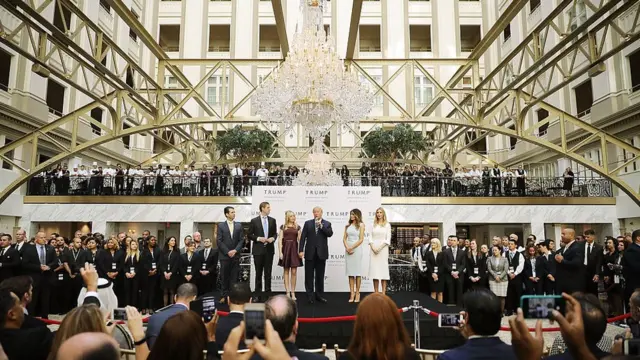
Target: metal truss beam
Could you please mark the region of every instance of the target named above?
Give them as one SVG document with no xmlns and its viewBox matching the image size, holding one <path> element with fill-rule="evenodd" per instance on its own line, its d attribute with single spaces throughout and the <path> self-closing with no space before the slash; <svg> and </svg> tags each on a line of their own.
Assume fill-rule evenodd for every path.
<svg viewBox="0 0 640 360">
<path fill-rule="evenodd" d="M 289 45 L 283 8 L 282 0 L 271 0 L 274 16 L 276 23 L 276 27 L 278 35 L 280 42 L 282 57 L 283 59 L 287 57 L 289 50 Z"/>
<path fill-rule="evenodd" d="M 363 0 L 353 0 L 351 16 L 348 38 L 346 50 L 345 60 L 352 60 L 354 55 L 355 51 L 356 44 L 359 31 L 360 19 L 362 10 Z"/>
</svg>

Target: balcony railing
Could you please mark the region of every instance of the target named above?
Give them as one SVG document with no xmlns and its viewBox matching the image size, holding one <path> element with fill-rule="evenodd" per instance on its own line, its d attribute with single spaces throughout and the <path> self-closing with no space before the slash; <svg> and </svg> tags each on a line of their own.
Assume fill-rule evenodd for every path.
<svg viewBox="0 0 640 360">
<path fill-rule="evenodd" d="M 468 177 L 416 176 L 344 176 L 343 186 L 380 186 L 383 196 L 398 197 L 452 197 L 456 196 L 469 197 L 558 197 L 562 196 L 585 197 L 613 197 L 612 183 L 606 178 L 585 178 L 575 177 L 572 182 L 560 177 L 494 178 Z M 174 196 L 251 196 L 253 185 L 292 186 L 295 176 L 199 176 L 160 176 L 152 175 L 118 176 L 73 176 L 65 175 L 61 177 L 46 175 L 42 175 L 32 178 L 28 185 L 28 195 L 81 195 L 108 196 L 115 195 Z"/>
</svg>

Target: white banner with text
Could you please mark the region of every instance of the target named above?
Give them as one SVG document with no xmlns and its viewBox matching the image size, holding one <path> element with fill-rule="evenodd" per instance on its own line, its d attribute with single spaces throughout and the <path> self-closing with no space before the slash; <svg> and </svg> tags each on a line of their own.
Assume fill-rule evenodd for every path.
<svg viewBox="0 0 640 360">
<path fill-rule="evenodd" d="M 362 247 L 362 279 L 361 292 L 372 292 L 373 286 L 368 277 L 369 259 L 369 233 L 372 227 L 376 209 L 381 206 L 381 193 L 379 187 L 323 187 L 275 186 L 253 186 L 252 191 L 252 217 L 258 216 L 260 202 L 270 202 L 271 208 L 270 216 L 276 219 L 278 230 L 285 220 L 284 215 L 287 210 L 293 211 L 296 215 L 298 225 L 302 227 L 304 222 L 313 218 L 312 209 L 317 206 L 323 208 L 323 218 L 331 223 L 333 230 L 333 236 L 328 239 L 329 257 L 326 262 L 325 281 L 324 287 L 326 292 L 349 292 L 348 278 L 345 273 L 345 249 L 343 243 L 345 228 L 349 220 L 351 210 L 358 208 L 362 213 L 362 220 L 365 225 L 365 238 Z M 283 278 L 283 268 L 278 266 L 279 254 L 278 248 L 280 239 L 275 242 L 276 250 L 273 263 L 272 280 L 272 291 L 280 292 L 285 290 Z M 297 279 L 296 292 L 304 292 L 304 266 L 297 269 Z M 252 257 L 251 288 L 255 291 L 255 269 Z"/>
</svg>

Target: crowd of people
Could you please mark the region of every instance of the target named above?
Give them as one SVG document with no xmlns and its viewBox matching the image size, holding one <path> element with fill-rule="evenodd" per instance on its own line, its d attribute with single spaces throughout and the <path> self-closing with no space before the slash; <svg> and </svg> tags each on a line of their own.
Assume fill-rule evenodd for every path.
<svg viewBox="0 0 640 360">
<path fill-rule="evenodd" d="M 595 230 L 589 229 L 577 237 L 574 229 L 566 228 L 562 230 L 559 244 L 550 239 L 538 240 L 535 235 L 529 235 L 523 247 L 516 233 L 506 236 L 494 236 L 491 245 L 483 244 L 479 246 L 475 239 L 460 240 L 454 235 L 448 237 L 444 247 L 438 238 L 415 238 L 412 252 L 412 258 L 419 276 L 419 289 L 441 302 L 462 305 L 463 293 L 480 288 L 489 289 L 500 298 L 503 311 L 509 315 L 514 314 L 519 306 L 521 295 L 551 295 L 565 293 L 584 292 L 597 296 L 601 293 L 607 293 L 608 315 L 613 316 L 622 314 L 633 290 L 640 286 L 640 248 L 636 244 L 640 231 L 619 237 L 605 236 L 599 242 Z"/>
<path fill-rule="evenodd" d="M 294 166 L 282 167 L 278 165 L 252 164 L 245 165 L 235 164 L 230 166 L 226 164 L 209 166 L 203 165 L 198 169 L 193 165 L 182 168 L 178 166 L 158 165 L 146 168 L 107 164 L 104 168 L 94 162 L 90 168 L 76 164 L 70 169 L 66 163 L 32 177 L 29 188 L 29 195 L 144 195 L 167 196 L 249 196 L 253 185 L 263 185 L 290 186 L 299 173 L 307 171 Z M 560 178 L 529 180 L 529 174 L 521 166 L 511 169 L 500 169 L 497 164 L 492 168 L 485 166 L 481 169 L 476 166 L 452 168 L 447 164 L 442 168 L 420 165 L 402 165 L 386 163 L 363 163 L 359 169 L 350 169 L 345 165 L 338 167 L 333 166 L 331 171 L 340 175 L 344 186 L 380 186 L 384 196 L 545 196 L 549 194 L 556 196 L 573 196 L 575 175 L 569 167 Z"/>
</svg>

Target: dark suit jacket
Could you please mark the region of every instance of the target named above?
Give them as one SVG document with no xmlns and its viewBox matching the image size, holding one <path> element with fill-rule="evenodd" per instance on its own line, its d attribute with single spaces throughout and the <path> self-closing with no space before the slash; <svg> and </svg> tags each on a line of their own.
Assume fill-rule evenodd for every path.
<svg viewBox="0 0 640 360">
<path fill-rule="evenodd" d="M 465 251 L 467 258 L 466 270 L 467 270 L 466 276 L 469 280 L 472 277 L 480 277 L 479 284 L 485 282 L 487 278 L 487 258 L 483 254 L 478 251 L 475 261 L 471 254 L 471 251 Z M 478 270 L 478 274 L 475 273 L 475 268 L 479 269 Z"/>
<path fill-rule="evenodd" d="M 216 343 L 220 344 L 224 344 L 227 340 L 230 333 L 235 327 L 239 326 L 244 319 L 244 314 L 239 313 L 235 312 L 232 312 L 228 315 L 220 318 L 217 325 L 215 337 Z M 244 341 L 242 341 L 240 345 L 244 345 Z"/>
<path fill-rule="evenodd" d="M 636 288 L 640 287 L 640 245 L 633 243 L 628 246 L 628 248 L 624 252 L 621 263 L 623 267 L 623 274 L 626 284 L 625 288 L 625 292 L 627 296 L 633 292 Z"/>
<path fill-rule="evenodd" d="M 37 327 L 26 329 L 4 329 L 0 330 L 0 342 L 9 360 L 46 360 L 50 351 L 54 335 L 47 327 Z"/>
<path fill-rule="evenodd" d="M 563 255 L 563 259 L 561 263 L 556 262 L 556 289 L 558 293 L 565 292 L 569 294 L 578 291 L 585 291 L 586 286 L 585 281 L 584 250 L 584 243 L 580 242 L 574 242 L 563 252 L 559 250 L 559 254 Z"/>
<path fill-rule="evenodd" d="M 198 271 L 203 270 L 207 270 L 211 274 L 215 272 L 217 267 L 218 259 L 218 249 L 210 248 L 209 250 L 209 254 L 207 259 L 205 259 L 205 248 L 197 252 L 196 255 L 200 263 L 200 267 L 197 269 Z M 203 263 L 205 268 L 202 267 Z"/>
<path fill-rule="evenodd" d="M 22 263 L 23 275 L 28 275 L 32 277 L 35 283 L 39 281 L 43 277 L 47 278 L 54 274 L 52 270 L 58 266 L 57 257 L 54 248 L 48 245 L 45 245 L 45 257 L 46 265 L 49 266 L 50 270 L 45 272 L 42 271 L 37 249 L 35 245 L 27 244 L 23 245 L 23 251 Z"/>
<path fill-rule="evenodd" d="M 586 270 L 586 276 L 589 278 L 593 278 L 594 275 L 602 276 L 602 268 L 604 255 L 602 246 L 594 242 L 592 246 L 591 254 L 588 257 L 588 264 Z M 586 256 L 586 242 L 582 242 L 581 245 L 582 245 Z"/>
<path fill-rule="evenodd" d="M 423 258 L 426 262 L 427 268 L 426 272 L 429 274 L 433 274 L 436 266 L 438 269 L 438 274 L 442 274 L 444 270 L 443 266 L 444 258 L 444 254 L 441 250 L 437 255 L 437 259 L 432 251 L 428 251 L 425 258 Z"/>
<path fill-rule="evenodd" d="M 181 281 L 186 282 L 185 275 L 192 275 L 191 283 L 195 282 L 200 276 L 201 264 L 200 259 L 197 253 L 193 253 L 190 262 L 187 255 L 187 253 L 180 255 L 179 268 L 179 272 L 181 279 Z M 190 266 L 191 272 L 188 271 Z"/>
<path fill-rule="evenodd" d="M 29 329 L 39 327 L 47 327 L 47 324 L 43 321 L 38 318 L 25 314 L 21 328 L 22 329 Z"/>
<path fill-rule="evenodd" d="M 96 270 L 101 278 L 109 279 L 114 280 L 107 276 L 107 273 L 112 272 L 118 272 L 121 276 L 124 268 L 125 252 L 118 250 L 112 256 L 111 251 L 105 250 L 100 252 L 99 256 L 96 256 L 96 260 L 97 266 Z"/>
<path fill-rule="evenodd" d="M 466 252 L 459 248 L 456 254 L 456 259 L 453 258 L 453 252 L 451 248 L 447 248 L 447 249 L 443 251 L 444 256 L 443 265 L 444 269 L 444 273 L 449 275 L 450 277 L 453 270 L 453 264 L 456 263 L 456 270 L 459 274 L 461 280 L 465 277 L 464 271 L 466 267 Z"/>
<path fill-rule="evenodd" d="M 230 234 L 230 229 L 227 220 L 218 224 L 217 233 L 217 246 L 219 250 L 219 256 L 220 260 L 229 260 L 228 252 L 232 250 L 237 250 L 234 259 L 240 259 L 241 253 L 244 243 L 244 235 L 242 225 L 240 222 L 234 222 L 234 233 Z"/>
<path fill-rule="evenodd" d="M 155 342 L 155 341 L 159 334 L 162 327 L 167 320 L 172 316 L 180 312 L 189 310 L 186 307 L 180 304 L 175 304 L 163 310 L 152 315 L 148 320 L 146 333 L 147 343 L 150 350 Z"/>
<path fill-rule="evenodd" d="M 545 360 L 579 360 L 579 358 L 578 357 L 574 357 L 568 349 L 564 353 L 552 356 L 545 358 Z M 592 346 L 594 347 L 590 347 L 591 352 L 593 356 L 597 359 L 602 359 L 612 354 L 603 351 L 596 346 Z"/>
<path fill-rule="evenodd" d="M 439 355 L 437 359 L 440 360 L 487 360 L 491 359 L 510 360 L 517 360 L 516 354 L 511 346 L 505 343 L 497 337 L 468 339 L 462 346 L 447 351 Z"/>
<path fill-rule="evenodd" d="M 20 269 L 21 261 L 20 255 L 17 250 L 9 246 L 5 250 L 4 254 L 0 258 L 0 282 L 5 279 L 10 278 L 17 275 Z"/>
<path fill-rule="evenodd" d="M 268 234 L 265 236 L 264 231 L 262 224 L 262 220 L 260 216 L 253 218 L 250 222 L 248 232 L 248 238 L 253 242 L 252 251 L 252 255 L 262 255 L 266 253 L 274 254 L 275 249 L 274 242 L 266 244 L 257 241 L 257 237 L 264 237 L 268 238 L 272 237 L 275 239 L 277 236 L 277 231 L 278 231 L 275 219 L 269 216 L 268 219 Z"/>
<path fill-rule="evenodd" d="M 321 260 L 325 260 L 329 258 L 328 245 L 328 238 L 333 235 L 333 230 L 329 221 L 322 219 L 320 228 L 316 234 L 315 218 L 305 222 L 302 230 L 299 247 L 299 252 L 304 252 L 304 258 L 307 260 L 313 260 L 315 252 L 317 248 L 318 256 Z"/>
<path fill-rule="evenodd" d="M 284 345 L 287 352 L 291 357 L 295 357 L 300 360 L 327 360 L 327 357 L 319 354 L 309 353 L 298 349 L 298 348 L 293 342 L 283 341 L 283 345 Z M 255 354 L 255 355 L 251 357 L 251 360 L 259 360 L 263 359 L 259 354 Z"/>
</svg>

